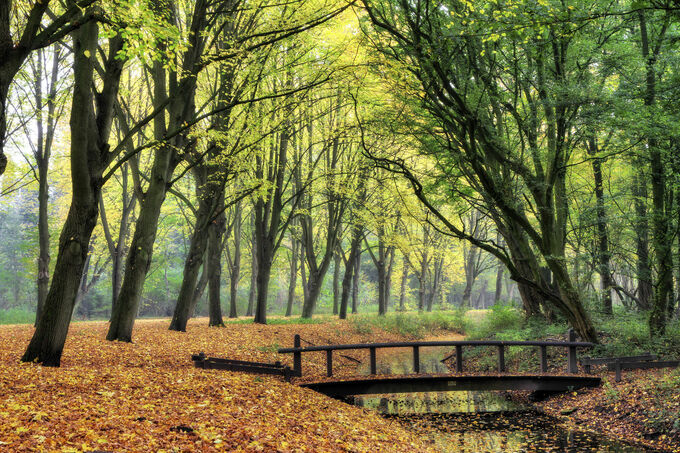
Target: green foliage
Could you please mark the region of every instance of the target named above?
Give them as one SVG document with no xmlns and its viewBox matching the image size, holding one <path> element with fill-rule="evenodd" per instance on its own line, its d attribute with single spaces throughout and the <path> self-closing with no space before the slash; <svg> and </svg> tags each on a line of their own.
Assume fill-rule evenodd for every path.
<svg viewBox="0 0 680 453">
<path fill-rule="evenodd" d="M 466 330 L 467 337 L 470 339 L 482 339 L 494 337 L 498 337 L 501 333 L 508 332 L 512 335 L 519 334 L 523 324 L 523 316 L 519 310 L 507 304 L 495 304 L 487 313 L 479 323 L 475 324 L 470 324 Z M 512 338 L 502 338 L 506 340 Z"/>
<path fill-rule="evenodd" d="M 460 332 L 464 331 L 464 322 L 460 311 L 436 311 L 438 312 L 420 313 L 411 312 L 397 313 L 390 313 L 384 316 L 372 315 L 356 315 L 349 318 L 349 322 L 355 332 L 362 334 L 369 334 L 376 328 L 418 339 L 424 338 L 429 333 L 439 330 L 445 330 L 455 332 Z"/>
<path fill-rule="evenodd" d="M 650 338 L 647 313 L 629 312 L 617 309 L 614 316 L 595 320 L 602 334 L 602 344 L 596 347 L 592 354 L 604 356 L 634 355 L 646 352 L 651 352 L 663 357 L 676 358 L 680 349 L 680 320 L 669 323 L 665 335 L 655 338 Z"/>
<path fill-rule="evenodd" d="M 0 310 L 0 324 L 32 324 L 35 319 L 35 312 L 22 308 L 13 308 L 6 310 Z"/>
</svg>

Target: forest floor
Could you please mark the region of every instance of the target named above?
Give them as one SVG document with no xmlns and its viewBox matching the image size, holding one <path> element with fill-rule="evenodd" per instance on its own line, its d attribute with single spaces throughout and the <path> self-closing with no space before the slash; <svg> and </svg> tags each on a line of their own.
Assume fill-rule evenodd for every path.
<svg viewBox="0 0 680 453">
<path fill-rule="evenodd" d="M 291 346 L 296 332 L 309 343 L 322 344 L 337 342 L 394 341 L 405 337 L 375 329 L 370 333 L 360 334 L 343 322 L 285 325 L 228 324 L 226 328 L 208 328 L 206 319 L 191 320 L 187 333 L 167 331 L 169 320 L 140 320 L 136 323 L 133 344 L 105 341 L 107 322 L 80 322 L 71 326 L 60 368 L 47 368 L 32 364 L 20 364 L 19 359 L 34 330 L 30 325 L 0 325 L 0 451 L 201 451 L 305 451 L 410 452 L 429 451 L 428 445 L 411 431 L 374 413 L 333 400 L 309 390 L 286 384 L 282 378 L 194 368 L 190 355 L 201 351 L 210 356 L 272 362 L 282 359 L 276 352 L 279 347 Z M 324 356 L 305 358 L 306 371 L 325 370 Z M 352 361 L 337 358 L 336 369 L 356 366 Z"/>
<path fill-rule="evenodd" d="M 603 385 L 597 388 L 580 390 L 573 392 L 559 395 L 533 405 L 543 412 L 555 417 L 566 425 L 599 433 L 611 438 L 663 451 L 680 453 L 680 374 L 677 370 L 660 369 L 623 371 L 622 382 L 615 382 L 614 373 L 602 373 Z"/>
<path fill-rule="evenodd" d="M 18 363 L 34 329 L 29 325 L 0 325 L 0 451 L 167 451 L 323 451 L 410 452 L 431 451 L 426 437 L 368 410 L 354 407 L 284 382 L 282 378 L 194 368 L 190 358 L 194 353 L 245 360 L 292 363 L 289 354 L 282 358 L 276 351 L 282 347 L 292 346 L 294 334 L 301 334 L 303 345 L 423 339 L 372 325 L 337 320 L 298 324 L 281 319 L 265 326 L 240 321 L 228 323 L 226 328 L 208 328 L 206 319 L 191 320 L 187 333 L 167 331 L 169 320 L 137 320 L 133 344 L 104 341 L 107 322 L 81 322 L 72 324 L 60 368 L 46 368 L 33 364 Z M 613 373 L 602 373 L 604 386 L 556 396 L 533 406 L 578 429 L 587 429 L 609 437 L 665 451 L 680 452 L 680 374 L 679 370 L 624 371 L 622 383 L 615 383 Z M 334 357 L 334 376 L 355 375 L 358 360 L 367 363 L 367 351 L 348 351 Z M 325 353 L 306 353 L 303 362 L 304 374 L 321 377 L 325 374 Z M 471 354 L 465 363 L 481 372 L 495 364 L 495 357 Z M 520 369 L 523 363 L 535 362 L 529 350 L 508 356 L 508 369 Z M 461 339 L 451 330 L 427 331 L 426 338 Z M 551 355 L 550 362 L 560 367 L 565 358 Z"/>
</svg>

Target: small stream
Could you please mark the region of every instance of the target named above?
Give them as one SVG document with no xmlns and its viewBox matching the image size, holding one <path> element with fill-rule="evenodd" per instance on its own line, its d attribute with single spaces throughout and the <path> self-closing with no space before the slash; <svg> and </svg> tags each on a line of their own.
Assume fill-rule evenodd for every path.
<svg viewBox="0 0 680 453">
<path fill-rule="evenodd" d="M 497 452 L 601 452 L 633 453 L 654 451 L 615 442 L 604 437 L 562 426 L 556 419 L 539 413 L 532 408 L 509 401 L 501 392 L 461 391 L 441 393 L 429 392 L 401 394 L 356 396 L 354 400 L 356 405 L 374 410 L 427 438 L 440 452 L 467 452 L 474 453 Z M 378 357 L 377 374 L 407 374 L 412 372 L 412 356 L 409 352 L 396 350 Z M 450 371 L 441 361 L 443 351 L 434 348 L 421 350 L 421 373 L 446 373 Z M 365 364 L 359 367 L 359 373 L 369 375 L 369 366 Z"/>
</svg>

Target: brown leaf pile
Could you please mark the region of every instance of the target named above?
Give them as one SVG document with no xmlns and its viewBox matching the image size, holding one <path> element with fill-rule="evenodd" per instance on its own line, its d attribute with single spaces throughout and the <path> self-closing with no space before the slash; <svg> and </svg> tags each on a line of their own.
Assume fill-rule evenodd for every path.
<svg viewBox="0 0 680 453">
<path fill-rule="evenodd" d="M 660 450 L 680 453 L 680 432 L 672 425 L 680 423 L 677 418 L 680 413 L 680 388 L 664 385 L 675 371 L 667 369 L 624 371 L 622 382 L 614 382 L 614 373 L 603 373 L 603 381 L 605 385 L 592 389 L 584 389 L 555 397 L 537 404 L 545 412 L 581 429 L 585 429 L 604 434 L 609 437 Z M 571 412 L 565 417 L 564 412 Z"/>
<path fill-rule="evenodd" d="M 428 446 L 413 433 L 377 415 L 284 382 L 281 378 L 193 368 L 190 355 L 202 351 L 209 356 L 272 362 L 278 360 L 291 364 L 291 356 L 282 357 L 275 352 L 279 347 L 291 346 L 294 333 L 315 344 L 368 341 L 368 337 L 356 334 L 344 322 L 298 325 L 276 325 L 230 324 L 225 328 L 208 328 L 206 320 L 192 320 L 187 333 L 167 331 L 168 320 L 144 320 L 136 324 L 133 344 L 105 341 L 106 322 L 88 322 L 72 324 L 60 368 L 46 368 L 33 364 L 20 364 L 19 359 L 32 334 L 32 326 L 0 326 L 0 451 L 137 451 L 141 452 L 286 451 L 308 451 L 407 452 L 428 451 Z M 324 355 L 311 354 L 317 358 L 304 358 L 305 372 L 325 372 Z M 393 341 L 401 339 L 392 334 L 372 332 L 370 341 Z M 357 364 L 338 359 L 336 365 L 340 372 Z"/>
</svg>

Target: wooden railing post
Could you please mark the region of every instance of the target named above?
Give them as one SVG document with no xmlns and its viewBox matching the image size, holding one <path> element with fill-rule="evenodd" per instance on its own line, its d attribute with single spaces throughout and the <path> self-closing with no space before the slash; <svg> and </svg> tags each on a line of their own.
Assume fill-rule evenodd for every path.
<svg viewBox="0 0 680 453">
<path fill-rule="evenodd" d="M 413 365 L 414 373 L 420 373 L 420 363 L 419 346 L 413 346 Z"/>
<path fill-rule="evenodd" d="M 591 374 L 591 363 L 590 361 L 591 357 L 589 356 L 587 356 L 582 359 L 582 363 L 585 373 L 590 374 Z"/>
<path fill-rule="evenodd" d="M 548 370 L 547 359 L 547 346 L 543 345 L 541 345 L 539 350 L 540 360 L 540 372 L 545 374 Z"/>
<path fill-rule="evenodd" d="M 504 349 L 504 345 L 498 345 L 498 372 L 503 373 L 501 372 L 505 372 L 505 366 Z"/>
<path fill-rule="evenodd" d="M 576 346 L 568 346 L 568 373 L 578 373 L 577 357 Z M 576 336 L 573 328 L 568 329 L 568 342 L 576 342 Z"/>
<path fill-rule="evenodd" d="M 620 382 L 622 378 L 621 375 L 622 368 L 621 363 L 621 362 L 618 358 L 615 363 L 615 382 Z"/>
<path fill-rule="evenodd" d="M 332 354 L 333 350 L 329 348 L 326 352 L 326 359 L 327 377 L 331 377 L 333 372 L 332 370 L 333 366 L 333 362 Z"/>
<path fill-rule="evenodd" d="M 370 374 L 373 375 L 377 374 L 376 352 L 376 347 L 371 347 L 369 348 L 370 356 Z"/>
<path fill-rule="evenodd" d="M 293 375 L 298 377 L 302 377 L 302 353 L 299 351 L 295 351 L 293 354 Z M 301 339 L 299 334 L 294 335 L 294 348 L 301 348 Z"/>
<path fill-rule="evenodd" d="M 462 372 L 463 370 L 463 362 L 462 349 L 462 345 L 457 345 L 455 346 L 456 350 L 456 371 L 458 372 Z"/>
</svg>

